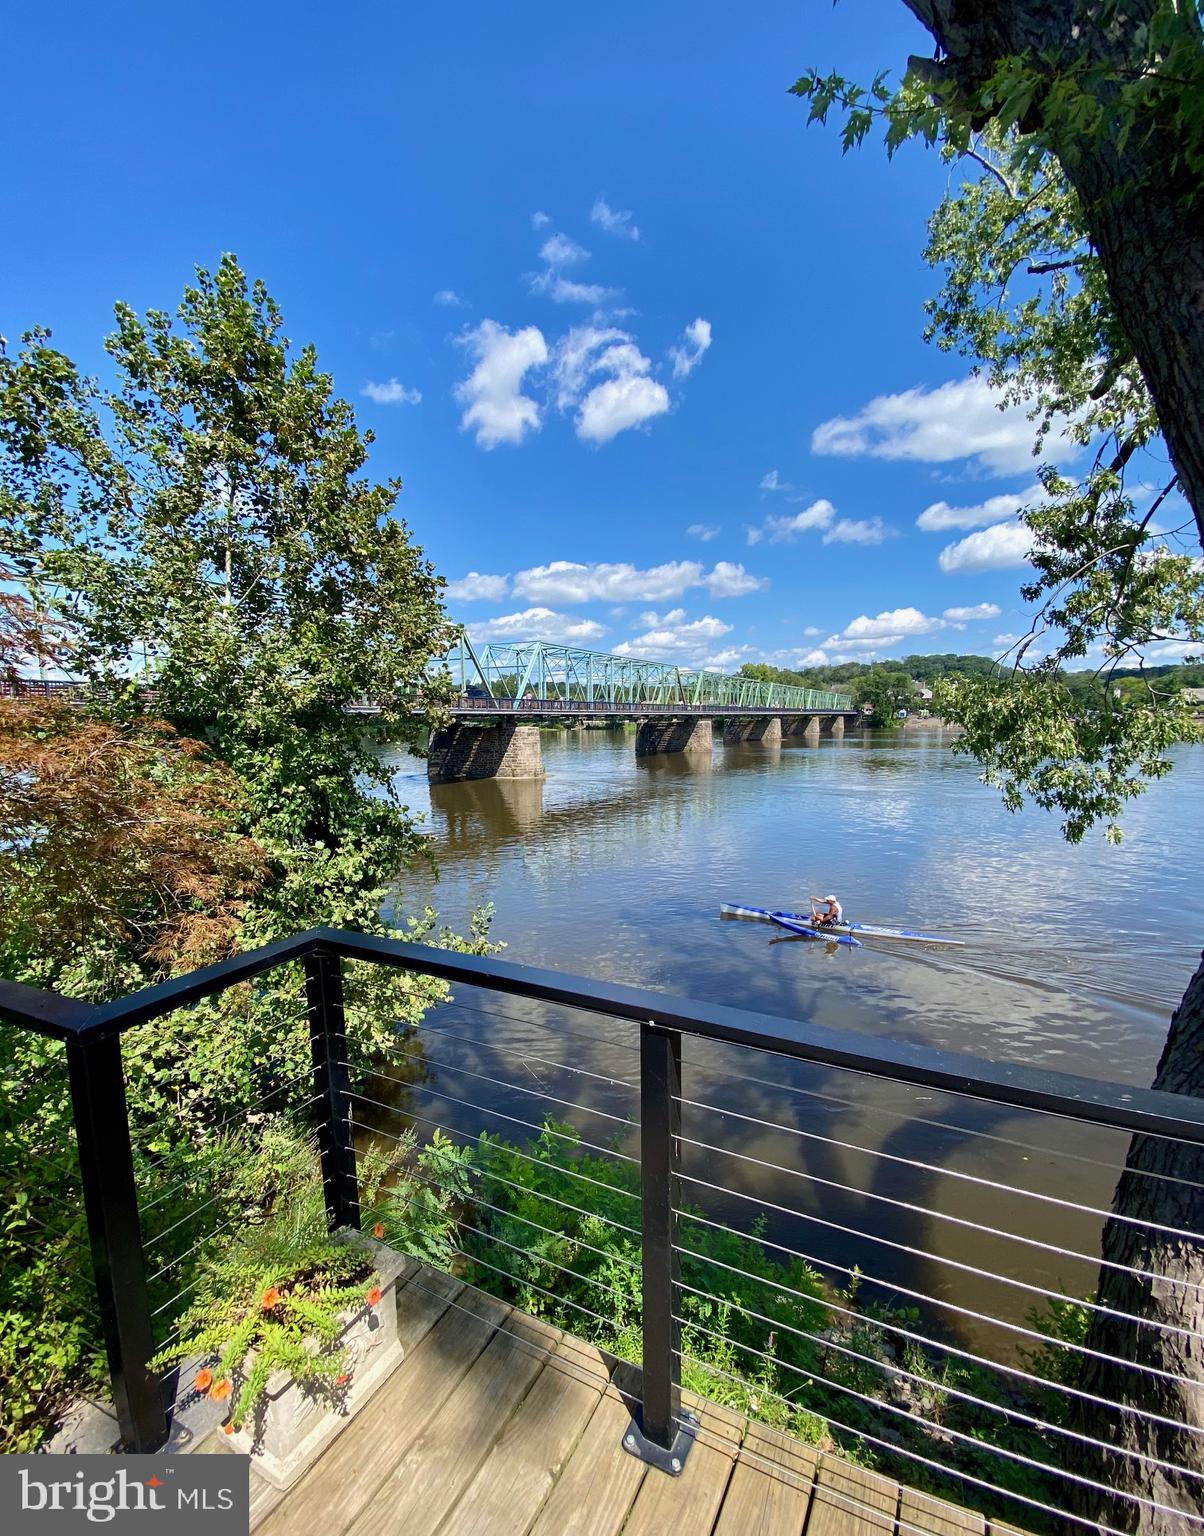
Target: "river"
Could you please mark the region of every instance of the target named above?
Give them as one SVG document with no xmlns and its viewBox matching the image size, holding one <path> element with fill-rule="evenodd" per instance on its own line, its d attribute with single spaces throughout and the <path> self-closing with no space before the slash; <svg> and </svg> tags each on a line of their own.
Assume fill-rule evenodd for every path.
<svg viewBox="0 0 1204 1536">
<path fill-rule="evenodd" d="M 1012 816 L 938 731 L 856 735 L 815 745 L 715 747 L 713 757 L 635 759 L 630 733 L 543 732 L 545 780 L 428 786 L 418 759 L 396 760 L 398 788 L 431 829 L 439 875 L 396 892 L 399 912 L 435 904 L 444 923 L 463 929 L 470 909 L 491 901 L 507 959 L 908 1041 L 1143 1085 L 1151 1080 L 1171 1012 L 1194 968 L 1204 934 L 1204 893 L 1196 871 L 1204 827 L 1204 750 L 1180 748 L 1173 774 L 1132 805 L 1120 848 L 1093 834 L 1078 848 L 1064 843 L 1055 817 L 1030 809 Z M 746 1231 L 760 1213 L 770 1238 L 811 1256 L 837 1284 L 859 1267 L 877 1299 L 930 1298 L 946 1330 L 1011 1356 L 1024 1338 L 970 1313 L 1020 1323 L 1045 1290 L 1089 1294 L 1101 1220 L 1069 1205 L 1106 1208 L 1126 1143 L 1121 1136 L 759 1054 L 688 1045 L 684 1073 L 687 1198 L 714 1218 Z M 429 1020 L 426 1116 L 460 1131 L 498 1130 L 520 1139 L 524 1128 L 456 1106 L 454 1096 L 527 1121 L 556 1111 L 596 1142 L 629 1147 L 638 1106 L 622 1083 L 633 1081 L 635 1033 L 626 1024 L 465 992 Z M 868 943 L 859 951 L 781 937 L 760 924 L 720 920 L 722 900 L 793 909 L 832 889 L 854 920 L 931 929 L 966 941 L 962 951 Z M 590 1106 L 575 1114 L 529 1091 Z"/>
</svg>

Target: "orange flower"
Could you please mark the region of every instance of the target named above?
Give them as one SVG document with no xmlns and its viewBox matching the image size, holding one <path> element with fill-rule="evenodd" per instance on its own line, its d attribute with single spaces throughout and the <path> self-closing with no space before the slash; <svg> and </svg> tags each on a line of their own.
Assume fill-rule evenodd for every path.
<svg viewBox="0 0 1204 1536">
<path fill-rule="evenodd" d="M 223 1426 L 223 1432 L 227 1435 L 233 1435 L 235 1431 L 234 1423 L 230 1421 Z"/>
<path fill-rule="evenodd" d="M 194 1383 L 197 1390 L 204 1393 L 211 1385 L 213 1378 L 211 1370 L 207 1368 L 203 1368 L 197 1372 Z"/>
<path fill-rule="evenodd" d="M 383 1224 L 378 1222 L 374 1225 L 373 1234 L 375 1238 L 380 1239 L 384 1237 L 384 1228 Z"/>
<path fill-rule="evenodd" d="M 211 1388 L 209 1395 L 214 1401 L 222 1401 L 229 1397 L 232 1389 L 230 1379 L 221 1377 Z"/>
<path fill-rule="evenodd" d="M 261 1306 L 263 1310 L 269 1310 L 275 1307 L 281 1299 L 281 1294 L 277 1287 L 273 1286 L 269 1286 L 264 1292 L 261 1298 Z"/>
<path fill-rule="evenodd" d="M 382 1298 L 382 1289 L 378 1286 L 373 1286 L 367 1293 L 366 1297 L 368 1304 L 372 1307 L 378 1306 Z"/>
<path fill-rule="evenodd" d="M 344 1373 L 336 1378 L 336 1385 L 341 1386 L 347 1383 L 351 1378 L 349 1373 Z"/>
</svg>

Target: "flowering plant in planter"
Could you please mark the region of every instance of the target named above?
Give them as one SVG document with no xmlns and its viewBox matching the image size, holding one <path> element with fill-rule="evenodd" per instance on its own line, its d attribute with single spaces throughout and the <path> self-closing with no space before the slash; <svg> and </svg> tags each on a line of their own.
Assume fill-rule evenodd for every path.
<svg viewBox="0 0 1204 1536">
<path fill-rule="evenodd" d="M 249 1164 L 242 1183 L 249 1202 L 244 1226 L 230 1242 L 201 1265 L 195 1297 L 180 1321 L 177 1338 L 151 1361 L 156 1369 L 196 1356 L 205 1362 L 193 1378 L 196 1391 L 229 1406 L 226 1432 L 232 1434 L 255 1416 L 278 1374 L 333 1395 L 350 1380 L 347 1347 L 339 1347 L 350 1318 L 382 1303 L 380 1256 L 388 1253 L 357 1233 L 329 1233 L 318 1154 L 313 1143 L 282 1126 L 261 1137 L 262 1152 Z M 387 1152 L 371 1148 L 359 1161 L 364 1231 L 395 1249 L 425 1257 L 454 1251 L 455 1205 L 468 1194 L 469 1153 L 440 1138 L 416 1152 L 412 1135 Z"/>
</svg>

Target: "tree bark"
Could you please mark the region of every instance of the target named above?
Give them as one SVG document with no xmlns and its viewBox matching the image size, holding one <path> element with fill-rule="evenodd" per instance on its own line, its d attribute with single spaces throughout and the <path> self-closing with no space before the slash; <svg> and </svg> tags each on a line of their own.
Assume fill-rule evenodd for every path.
<svg viewBox="0 0 1204 1536">
<path fill-rule="evenodd" d="M 1134 1226 L 1116 1216 L 1138 1217 L 1162 1227 L 1199 1233 L 1204 1216 L 1204 1151 L 1168 1140 L 1135 1136 L 1103 1236 L 1103 1257 L 1160 1275 L 1156 1282 L 1108 1269 L 1101 1271 L 1099 1302 L 1148 1321 L 1137 1325 L 1096 1313 L 1087 1344 L 1094 1350 L 1168 1370 L 1177 1380 L 1149 1376 L 1097 1359 L 1089 1361 L 1081 1385 L 1113 1405 L 1084 1412 L 1078 1427 L 1116 1449 L 1082 1456 L 1073 1469 L 1122 1492 L 1150 1499 L 1179 1512 L 1165 1514 L 1079 1487 L 1071 1496 L 1076 1514 L 1145 1536 L 1185 1536 L 1184 1513 L 1204 1514 L 1202 1484 L 1115 1451 L 1129 1451 L 1204 1472 L 1204 1442 L 1186 1430 L 1152 1424 L 1122 1410 L 1128 1404 L 1204 1431 L 1204 1340 L 1166 1330 L 1204 1331 L 1204 1292 L 1172 1281 L 1204 1285 L 1204 1242 Z M 1079 135 L 1043 112 L 1039 94 L 1022 128 L 1037 131 L 1080 197 L 1087 228 L 1106 274 L 1112 301 L 1149 387 L 1171 457 L 1204 543 L 1204 199 L 1175 163 L 1179 148 L 1177 126 L 1145 120 L 1118 150 L 1114 135 Z M 939 45 L 939 70 L 968 100 L 1008 57 L 1040 60 L 1051 76 L 1085 58 L 1119 78 L 1146 67 L 1143 29 L 1159 0 L 1131 0 L 1123 7 L 1106 7 L 1097 0 L 903 0 Z M 1154 1087 L 1204 1097 L 1204 963 L 1195 974 L 1171 1022 Z M 1181 7 L 1180 23 L 1201 41 L 1194 4 Z"/>
</svg>

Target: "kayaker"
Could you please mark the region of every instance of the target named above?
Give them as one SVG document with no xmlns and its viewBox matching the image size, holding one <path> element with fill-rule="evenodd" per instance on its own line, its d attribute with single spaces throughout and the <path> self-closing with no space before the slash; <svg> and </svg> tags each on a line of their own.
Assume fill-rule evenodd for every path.
<svg viewBox="0 0 1204 1536">
<path fill-rule="evenodd" d="M 810 900 L 813 923 L 821 927 L 830 927 L 840 924 L 843 920 L 843 912 L 842 905 L 833 893 L 823 897 L 811 896 Z"/>
</svg>

